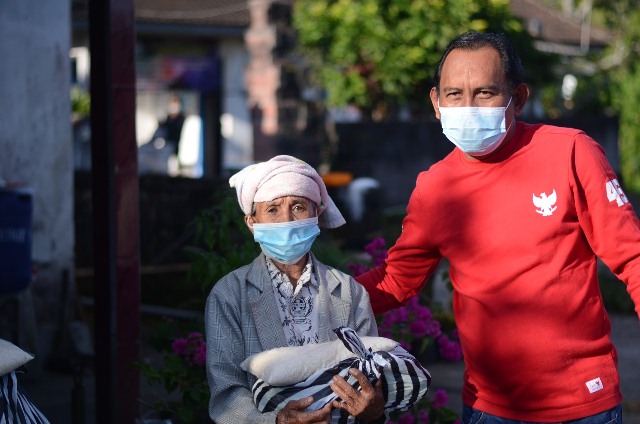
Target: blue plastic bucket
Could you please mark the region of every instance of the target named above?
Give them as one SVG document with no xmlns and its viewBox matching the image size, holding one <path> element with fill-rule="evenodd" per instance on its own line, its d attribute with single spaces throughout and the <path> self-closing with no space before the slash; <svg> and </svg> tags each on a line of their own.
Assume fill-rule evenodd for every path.
<svg viewBox="0 0 640 424">
<path fill-rule="evenodd" d="M 0 292 L 17 292 L 26 288 L 32 280 L 32 227 L 33 205 L 33 192 L 28 189 L 14 189 L 0 188 Z"/>
</svg>

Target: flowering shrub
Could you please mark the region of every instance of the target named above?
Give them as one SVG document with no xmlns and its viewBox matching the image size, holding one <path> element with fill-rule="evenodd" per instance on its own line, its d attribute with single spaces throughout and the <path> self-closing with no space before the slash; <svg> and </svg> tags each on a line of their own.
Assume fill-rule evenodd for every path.
<svg viewBox="0 0 640 424">
<path fill-rule="evenodd" d="M 169 347 L 162 352 L 162 365 L 158 366 L 149 362 L 140 363 L 138 366 L 142 374 L 150 385 L 163 385 L 166 395 L 158 396 L 158 400 L 149 406 L 163 415 L 182 423 L 193 423 L 208 422 L 208 414 L 207 407 L 210 395 L 206 373 L 206 344 L 202 332 L 192 332 L 186 337 L 172 340 Z"/>
<path fill-rule="evenodd" d="M 435 318 L 429 307 L 420 304 L 420 296 L 415 296 L 407 302 L 404 306 L 387 312 L 378 319 L 378 329 L 381 336 L 396 340 L 403 348 L 416 353 L 423 353 L 429 344 L 437 343 L 439 356 L 443 359 L 450 361 L 460 361 L 462 356 L 456 328 L 448 335 L 443 332 L 441 322 Z M 383 263 L 387 256 L 386 242 L 383 237 L 378 237 L 363 247 L 367 256 L 364 262 L 351 263 L 347 265 L 354 275 L 357 276 Z"/>
<path fill-rule="evenodd" d="M 407 302 L 404 306 L 387 312 L 378 318 L 378 328 L 380 336 L 386 337 L 397 341 L 402 347 L 418 356 L 424 353 L 429 346 L 435 347 L 440 358 L 447 361 L 459 361 L 463 358 L 457 335 L 457 330 L 453 329 L 449 335 L 444 333 L 442 323 L 435 317 L 430 308 L 421 304 L 420 296 L 415 296 Z M 394 414 L 392 423 L 403 424 L 454 423 L 458 421 L 458 417 L 455 412 L 447 408 L 448 398 L 446 390 L 440 389 L 433 393 L 429 392 L 427 396 L 407 411 Z M 370 269 L 383 263 L 387 256 L 386 242 L 382 237 L 378 237 L 364 247 L 367 256 L 363 262 L 347 264 L 354 276 L 362 274 Z"/>
</svg>

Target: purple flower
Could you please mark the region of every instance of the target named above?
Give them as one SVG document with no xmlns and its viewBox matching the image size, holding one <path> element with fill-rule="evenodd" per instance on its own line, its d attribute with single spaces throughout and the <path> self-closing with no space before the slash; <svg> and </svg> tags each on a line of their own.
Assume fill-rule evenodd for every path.
<svg viewBox="0 0 640 424">
<path fill-rule="evenodd" d="M 179 339 L 175 339 L 172 343 L 172 348 L 175 354 L 180 355 L 186 355 L 188 352 L 189 345 L 187 340 L 183 338 L 177 338 Z"/>
<path fill-rule="evenodd" d="M 379 266 L 379 265 L 383 264 L 388 255 L 388 253 L 385 249 L 384 251 L 381 251 L 377 256 L 373 257 L 373 262 L 375 266 Z"/>
<path fill-rule="evenodd" d="M 395 310 L 393 310 L 386 312 L 383 316 L 382 325 L 387 328 L 389 328 L 393 326 L 397 321 L 397 314 L 393 311 Z"/>
<path fill-rule="evenodd" d="M 364 250 L 372 256 L 381 250 L 385 248 L 386 242 L 384 238 L 382 237 L 376 237 L 370 242 L 364 246 Z"/>
<path fill-rule="evenodd" d="M 193 332 L 188 335 L 187 339 L 189 344 L 191 348 L 191 350 L 195 349 L 202 345 L 204 343 L 204 339 L 202 333 L 197 332 Z"/>
<path fill-rule="evenodd" d="M 377 266 L 381 264 L 387 256 L 387 250 L 385 249 L 386 241 L 381 237 L 377 237 L 374 239 L 364 247 L 365 252 L 369 254 L 374 265 Z"/>
<path fill-rule="evenodd" d="M 398 424 L 414 424 L 416 420 L 414 415 L 410 413 L 408 413 L 401 415 L 398 419 Z"/>
<path fill-rule="evenodd" d="M 406 308 L 402 307 L 397 309 L 396 310 L 397 318 L 398 322 L 405 322 L 408 320 L 409 316 L 409 312 Z"/>
<path fill-rule="evenodd" d="M 459 340 L 459 333 L 458 328 L 454 328 L 451 333 L 452 338 L 455 340 Z"/>
<path fill-rule="evenodd" d="M 416 319 L 427 320 L 427 321 L 432 319 L 433 315 L 428 307 L 418 305 L 415 309 L 415 313 Z"/>
<path fill-rule="evenodd" d="M 198 348 L 197 347 L 193 354 L 193 363 L 196 365 L 201 366 L 205 365 L 206 361 L 206 343 L 202 343 Z"/>
<path fill-rule="evenodd" d="M 411 344 L 404 340 L 400 340 L 399 343 L 399 345 L 403 348 L 408 351 L 410 351 L 411 347 Z"/>
<path fill-rule="evenodd" d="M 406 306 L 411 309 L 413 309 L 420 306 L 419 303 L 420 300 L 418 294 L 407 301 Z"/>
<path fill-rule="evenodd" d="M 435 320 L 431 320 L 426 322 L 427 325 L 426 334 L 427 335 L 433 338 L 437 338 L 438 337 L 442 334 L 440 321 L 439 322 Z"/>
<path fill-rule="evenodd" d="M 346 266 L 351 270 L 353 276 L 355 277 L 360 275 L 363 274 L 369 270 L 370 269 L 366 266 L 362 264 L 356 263 L 350 263 Z"/>
<path fill-rule="evenodd" d="M 428 411 L 424 410 L 420 410 L 422 411 L 419 411 L 418 416 L 419 423 L 424 424 L 429 424 L 430 422 L 429 414 Z"/>
<path fill-rule="evenodd" d="M 203 334 L 199 332 L 191 332 L 190 334 L 189 332 L 188 339 L 191 340 L 195 341 L 202 340 L 203 340 Z"/>
<path fill-rule="evenodd" d="M 462 359 L 462 354 L 460 345 L 458 342 L 450 340 L 444 335 L 438 339 L 439 348 L 439 352 L 443 359 L 450 361 L 458 361 Z"/>
<path fill-rule="evenodd" d="M 396 309 L 391 310 L 385 313 L 383 317 L 383 322 L 385 326 L 389 327 L 397 323 L 401 323 L 406 322 L 409 316 L 408 312 L 405 308 L 401 307 Z"/>
<path fill-rule="evenodd" d="M 378 328 L 380 338 L 381 337 L 385 337 L 391 339 L 393 338 L 393 334 L 391 330 L 387 328 L 381 327 Z"/>
<path fill-rule="evenodd" d="M 446 391 L 443 389 L 439 389 L 434 393 L 434 397 L 432 403 L 432 407 L 435 408 L 439 408 L 445 406 L 448 402 L 448 397 Z"/>
<path fill-rule="evenodd" d="M 412 320 L 409 325 L 409 329 L 412 334 L 417 337 L 424 337 L 427 333 L 429 329 L 427 322 L 426 322 L 422 320 Z"/>
</svg>

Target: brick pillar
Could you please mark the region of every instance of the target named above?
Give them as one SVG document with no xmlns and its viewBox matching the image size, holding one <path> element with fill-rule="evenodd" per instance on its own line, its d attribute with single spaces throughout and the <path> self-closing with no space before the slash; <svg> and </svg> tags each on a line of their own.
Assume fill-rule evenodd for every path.
<svg viewBox="0 0 640 424">
<path fill-rule="evenodd" d="M 271 0 L 249 0 L 248 5 L 251 17 L 250 27 L 245 34 L 245 42 L 250 56 L 250 60 L 245 75 L 248 94 L 249 107 L 253 115 L 254 139 L 254 160 L 259 161 L 266 160 L 277 154 L 278 116 L 278 109 L 277 92 L 280 81 L 280 67 L 274 62 L 273 51 L 276 46 L 277 39 L 275 26 L 269 22 L 269 10 L 272 4 Z"/>
</svg>

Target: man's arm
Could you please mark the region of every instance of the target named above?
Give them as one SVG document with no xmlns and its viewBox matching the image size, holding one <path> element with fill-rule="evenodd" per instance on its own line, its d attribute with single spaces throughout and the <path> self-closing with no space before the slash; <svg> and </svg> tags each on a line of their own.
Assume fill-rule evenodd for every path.
<svg viewBox="0 0 640 424">
<path fill-rule="evenodd" d="M 600 145 L 586 135 L 582 134 L 576 138 L 574 149 L 574 196 L 580 224 L 594 252 L 625 284 L 635 304 L 636 311 L 640 317 L 640 223 L 638 217 L 620 185 L 615 173 L 611 168 Z"/>
<path fill-rule="evenodd" d="M 388 256 L 382 265 L 354 278 L 365 287 L 369 295 L 374 313 L 378 315 L 400 306 L 419 292 L 436 269 L 441 259 L 440 254 L 429 245 L 428 218 L 426 212 L 428 208 L 423 202 L 419 187 L 420 179 L 418 185 L 412 194 L 407 209 L 407 214 L 403 221 L 401 235 L 393 246 L 389 249 Z"/>
<path fill-rule="evenodd" d="M 375 315 L 379 315 L 387 311 L 401 306 L 402 305 L 393 294 L 386 291 L 381 287 L 381 284 L 384 280 L 386 276 L 386 263 L 354 278 L 365 288 L 369 295 L 373 312 Z"/>
</svg>

